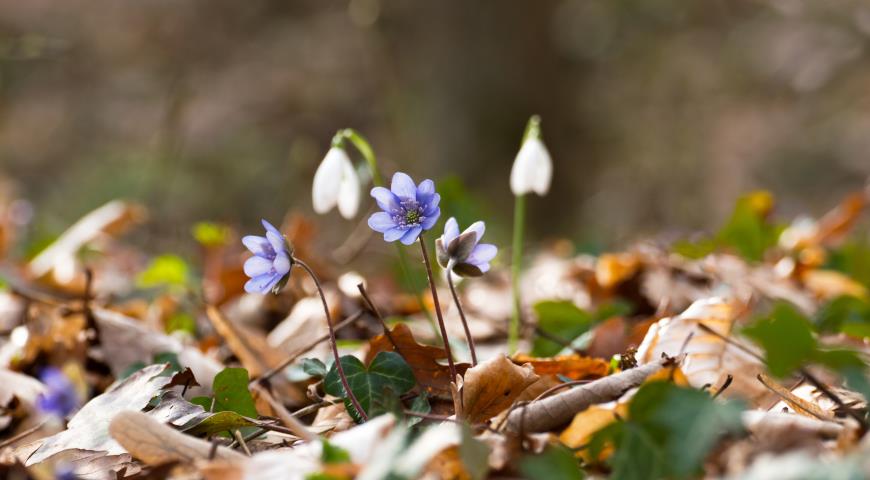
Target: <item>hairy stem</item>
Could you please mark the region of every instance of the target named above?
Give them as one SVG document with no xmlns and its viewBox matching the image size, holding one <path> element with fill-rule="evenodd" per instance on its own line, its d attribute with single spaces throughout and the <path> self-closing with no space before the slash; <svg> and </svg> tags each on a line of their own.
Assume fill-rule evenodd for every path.
<svg viewBox="0 0 870 480">
<path fill-rule="evenodd" d="M 440 304 L 435 285 L 427 249 L 423 235 L 421 234 L 418 239 L 421 249 L 429 283 L 438 322 L 440 328 L 444 346 L 451 374 L 451 381 L 455 381 L 457 374 L 449 342 L 449 338 L 447 334 Z"/>
<path fill-rule="evenodd" d="M 521 267 L 523 252 L 523 238 L 525 218 L 525 195 L 518 195 L 515 200 L 514 225 L 513 235 L 512 260 L 512 289 L 513 309 L 508 331 L 508 348 L 509 354 L 513 354 L 516 350 L 518 342 L 522 311 L 521 310 L 520 281 Z"/>
<path fill-rule="evenodd" d="M 451 264 L 447 271 L 447 281 L 455 304 L 459 313 L 464 330 L 471 355 L 472 362 L 472 366 L 477 366 L 477 356 L 474 341 L 470 332 L 467 321 L 453 282 L 453 269 Z"/>
<path fill-rule="evenodd" d="M 364 421 L 369 420 L 366 414 L 350 387 L 342 366 L 338 352 L 336 339 L 329 310 L 322 287 L 318 278 L 311 268 L 301 260 L 294 258 L 293 261 L 304 269 L 312 279 L 315 284 L 322 302 L 326 318 L 330 336 L 330 341 L 337 371 L 342 383 L 344 389 L 349 399 Z"/>
</svg>

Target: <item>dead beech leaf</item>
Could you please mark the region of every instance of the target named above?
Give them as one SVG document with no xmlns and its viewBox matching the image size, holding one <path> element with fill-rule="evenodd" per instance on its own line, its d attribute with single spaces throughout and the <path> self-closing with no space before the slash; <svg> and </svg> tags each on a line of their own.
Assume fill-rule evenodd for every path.
<svg viewBox="0 0 870 480">
<path fill-rule="evenodd" d="M 679 315 L 662 319 L 650 328 L 636 355 L 639 364 L 656 361 L 664 354 L 672 356 L 682 353 L 686 356 L 680 367 L 693 388 L 708 386 L 718 387 L 723 384 L 729 374 L 734 378 L 730 387 L 722 393 L 726 397 L 744 397 L 756 405 L 761 404 L 772 397 L 770 392 L 756 380 L 756 376 L 766 370 L 762 361 L 740 348 L 724 340 L 730 337 L 741 308 L 740 304 L 716 297 L 697 301 Z M 700 327 L 701 323 L 716 334 Z"/>
<path fill-rule="evenodd" d="M 469 422 L 476 423 L 483 422 L 490 419 L 511 406 L 515 399 L 528 387 L 540 378 L 533 371 L 530 365 L 518 366 L 505 356 L 498 356 L 468 369 L 464 376 L 464 382 L 462 390 L 462 401 L 465 417 Z"/>
<path fill-rule="evenodd" d="M 84 276 L 80 269 L 75 256 L 82 247 L 104 235 L 115 235 L 123 232 L 132 225 L 141 221 L 145 215 L 144 207 L 116 199 L 87 214 L 70 227 L 53 243 L 31 260 L 28 266 L 33 277 L 43 278 L 52 273 L 50 281 L 55 284 L 81 290 L 84 285 Z"/>
<path fill-rule="evenodd" d="M 630 278 L 637 272 L 640 266 L 640 261 L 637 255 L 633 253 L 621 253 L 617 254 L 603 254 L 598 258 L 595 268 L 595 278 L 600 287 L 605 289 L 609 289 Z"/>
<path fill-rule="evenodd" d="M 368 365 L 377 354 L 383 351 L 396 352 L 400 354 L 410 366 L 418 383 L 430 395 L 447 399 L 451 398 L 450 383 L 450 371 L 448 365 L 443 365 L 438 361 L 446 361 L 447 356 L 444 348 L 418 344 L 407 325 L 399 323 L 390 331 L 390 335 L 398 347 L 398 351 L 386 335 L 379 335 L 370 341 L 370 348 L 365 360 Z M 457 372 L 461 375 L 465 373 L 470 365 L 462 363 L 456 365 Z"/>
<path fill-rule="evenodd" d="M 212 448 L 211 443 L 181 433 L 144 413 L 136 411 L 125 411 L 116 415 L 109 426 L 109 432 L 114 439 L 136 458 L 149 465 L 159 465 L 175 461 L 182 462 L 189 462 L 208 459 Z M 226 447 L 217 447 L 213 458 L 240 462 L 246 460 L 245 456 Z"/>
<path fill-rule="evenodd" d="M 570 425 L 559 435 L 559 440 L 566 446 L 573 449 L 576 449 L 588 444 L 593 434 L 615 421 L 620 416 L 624 418 L 627 416 L 627 405 L 622 403 L 614 404 L 616 408 L 609 408 L 605 406 L 593 405 L 580 413 L 576 414 Z M 595 461 L 589 455 L 589 449 L 582 449 L 581 454 L 586 461 Z M 602 456 L 606 456 L 606 452 L 602 452 Z"/>
<path fill-rule="evenodd" d="M 821 300 L 829 300 L 843 295 L 847 295 L 862 298 L 866 298 L 868 293 L 865 286 L 844 274 L 833 270 L 812 269 L 803 271 L 800 276 L 801 280 L 806 288 Z"/>
<path fill-rule="evenodd" d="M 623 353 L 630 347 L 640 345 L 649 328 L 657 319 L 656 317 L 634 323 L 622 317 L 611 317 L 593 328 L 591 341 L 585 351 L 590 357 L 609 359 L 614 355 Z"/>
<path fill-rule="evenodd" d="M 531 364 L 535 373 L 539 375 L 560 375 L 575 380 L 600 378 L 608 374 L 609 363 L 601 359 L 583 356 L 577 354 L 558 356 L 551 358 L 540 358 L 532 357 L 527 355 L 519 354 L 511 358 L 514 362 L 521 365 L 526 363 Z"/>
<path fill-rule="evenodd" d="M 131 410 L 139 410 L 146 407 L 151 399 L 172 379 L 167 376 L 159 376 L 169 364 L 155 364 L 144 368 L 134 373 L 125 379 L 114 384 L 105 392 L 89 401 L 69 420 L 66 430 L 47 438 L 44 442 L 27 460 L 26 465 L 33 465 L 61 451 L 77 448 L 115 455 L 125 453 L 124 449 L 108 435 L 108 427 L 113 418 L 122 411 Z"/>
<path fill-rule="evenodd" d="M 227 343 L 229 347 L 249 373 L 252 379 L 260 376 L 271 368 L 281 363 L 285 359 L 285 354 L 269 345 L 264 336 L 257 333 L 248 328 L 236 324 L 230 320 L 215 306 L 208 306 L 206 312 L 209 319 L 217 331 Z"/>
</svg>

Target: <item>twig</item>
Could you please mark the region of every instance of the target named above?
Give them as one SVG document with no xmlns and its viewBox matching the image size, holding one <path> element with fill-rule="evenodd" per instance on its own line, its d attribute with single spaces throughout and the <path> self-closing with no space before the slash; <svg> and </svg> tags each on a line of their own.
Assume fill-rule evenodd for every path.
<svg viewBox="0 0 870 480">
<path fill-rule="evenodd" d="M 333 402 L 324 400 L 320 402 L 306 406 L 290 414 L 294 417 L 298 418 L 306 416 L 324 407 L 334 405 L 340 402 Z"/>
<path fill-rule="evenodd" d="M 269 370 L 259 377 L 252 380 L 249 385 L 264 382 L 291 364 L 301 356 L 319 344 L 330 339 L 330 335 L 327 333 L 311 342 L 303 347 L 276 366 Z M 338 331 L 343 328 L 359 319 L 362 314 L 361 310 L 351 315 L 336 325 L 333 330 Z"/>
<path fill-rule="evenodd" d="M 726 374 L 728 375 L 723 383 L 711 397 L 715 399 L 731 385 L 734 377 L 730 374 Z"/>
<path fill-rule="evenodd" d="M 800 367 L 799 371 L 811 384 L 840 407 L 843 411 L 857 421 L 860 425 L 862 434 L 867 431 L 868 426 L 865 418 L 849 406 L 845 404 L 841 398 L 835 394 L 804 367 Z"/>
<path fill-rule="evenodd" d="M 374 304 L 367 292 L 363 283 L 359 283 L 357 287 L 369 310 L 373 313 L 380 323 L 382 327 L 384 335 L 387 337 L 397 352 L 401 355 L 400 349 L 383 317 L 380 312 Z"/>
<path fill-rule="evenodd" d="M 0 443 L 0 449 L 4 448 L 9 445 L 35 432 L 45 424 L 48 420 L 43 420 L 43 421 L 12 437 L 1 442 Z"/>
<path fill-rule="evenodd" d="M 240 445 L 248 457 L 252 456 L 251 452 L 248 447 L 246 443 L 239 430 L 237 429 L 232 432 L 236 442 Z"/>
<path fill-rule="evenodd" d="M 266 400 L 277 414 L 279 419 L 287 426 L 292 434 L 307 441 L 317 440 L 317 436 L 312 432 L 301 422 L 288 412 L 286 408 L 279 402 L 275 400 L 267 390 L 258 384 L 252 387 L 262 398 Z M 264 424 L 262 428 L 267 428 Z"/>
</svg>

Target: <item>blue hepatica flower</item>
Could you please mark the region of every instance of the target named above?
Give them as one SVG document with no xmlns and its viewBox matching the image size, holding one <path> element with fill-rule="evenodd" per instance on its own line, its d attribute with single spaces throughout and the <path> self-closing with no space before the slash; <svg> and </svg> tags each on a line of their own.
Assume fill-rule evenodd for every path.
<svg viewBox="0 0 870 480">
<path fill-rule="evenodd" d="M 476 222 L 469 226 L 464 232 L 460 233 L 457 221 L 451 217 L 445 224 L 444 234 L 436 240 L 436 253 L 439 264 L 446 269 L 451 269 L 460 276 L 479 276 L 486 272 L 490 269 L 490 262 L 498 252 L 496 245 L 479 243 L 485 231 L 485 224 L 481 221 Z"/>
<path fill-rule="evenodd" d="M 42 412 L 62 418 L 67 416 L 79 406 L 80 400 L 74 384 L 61 370 L 55 367 L 46 367 L 40 374 L 40 380 L 46 385 L 46 391 L 38 396 L 36 402 L 37 408 Z"/>
<path fill-rule="evenodd" d="M 393 175 L 390 190 L 383 187 L 376 187 L 371 190 L 371 194 L 375 199 L 378 205 L 384 211 L 375 213 L 368 219 L 368 225 L 374 230 L 384 234 L 384 240 L 388 242 L 399 240 L 406 245 L 410 245 L 414 243 L 423 231 L 431 229 L 435 224 L 440 214 L 439 202 L 441 196 L 435 192 L 434 182 L 428 179 L 423 181 L 417 186 L 406 173 L 398 172 Z"/>
<path fill-rule="evenodd" d="M 245 284 L 245 290 L 250 293 L 277 293 L 286 283 L 292 264 L 292 250 L 280 232 L 271 224 L 265 220 L 261 221 L 266 230 L 266 236 L 249 235 L 242 238 L 242 242 L 254 255 L 244 263 L 244 273 L 252 278 Z"/>
</svg>

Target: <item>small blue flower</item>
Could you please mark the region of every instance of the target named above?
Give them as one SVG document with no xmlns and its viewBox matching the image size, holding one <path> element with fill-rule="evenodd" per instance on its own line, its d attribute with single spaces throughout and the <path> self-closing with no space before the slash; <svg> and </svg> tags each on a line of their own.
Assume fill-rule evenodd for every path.
<svg viewBox="0 0 870 480">
<path fill-rule="evenodd" d="M 431 229 L 435 224 L 440 214 L 439 202 L 441 196 L 435 192 L 434 182 L 428 179 L 423 181 L 417 186 L 406 173 L 398 172 L 393 175 L 390 190 L 383 187 L 376 187 L 371 190 L 371 195 L 383 211 L 375 213 L 368 219 L 368 225 L 374 230 L 384 234 L 384 240 L 389 243 L 399 239 L 404 245 L 410 245 L 414 243 L 423 231 Z"/>
<path fill-rule="evenodd" d="M 245 291 L 251 293 L 277 293 L 286 283 L 293 262 L 291 249 L 281 233 L 271 224 L 265 220 L 261 220 L 266 232 L 265 237 L 252 235 L 243 237 L 242 242 L 254 255 L 244 263 L 244 273 L 252 278 L 245 284 Z"/>
<path fill-rule="evenodd" d="M 460 234 L 457 221 L 451 217 L 445 224 L 444 234 L 436 240 L 436 253 L 439 264 L 446 269 L 451 269 L 460 276 L 479 276 L 486 272 L 490 269 L 490 262 L 498 252 L 496 245 L 479 243 L 485 231 L 485 224 L 481 221 L 475 222 Z"/>
<path fill-rule="evenodd" d="M 42 412 L 64 418 L 77 408 L 80 402 L 79 396 L 73 383 L 61 370 L 55 367 L 45 367 L 40 374 L 40 380 L 46 385 L 46 392 L 42 393 L 37 397 L 36 404 L 38 409 Z"/>
</svg>

